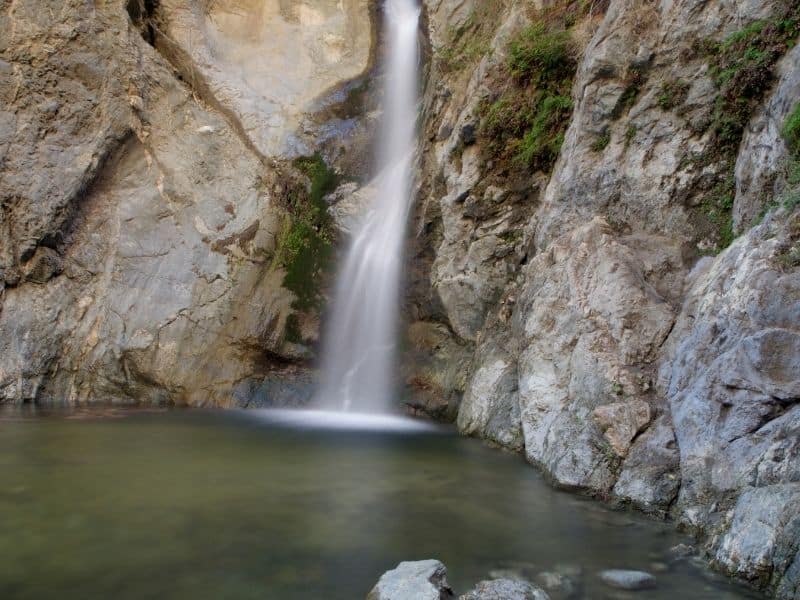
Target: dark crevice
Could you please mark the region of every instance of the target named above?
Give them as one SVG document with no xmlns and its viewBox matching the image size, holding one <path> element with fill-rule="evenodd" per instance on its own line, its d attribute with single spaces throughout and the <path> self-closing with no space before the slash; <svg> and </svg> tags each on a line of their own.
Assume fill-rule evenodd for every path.
<svg viewBox="0 0 800 600">
<path fill-rule="evenodd" d="M 126 9 L 133 23 L 139 30 L 143 38 L 150 46 L 155 46 L 157 26 L 155 22 L 155 17 L 159 4 L 159 0 L 127 0 Z"/>
</svg>

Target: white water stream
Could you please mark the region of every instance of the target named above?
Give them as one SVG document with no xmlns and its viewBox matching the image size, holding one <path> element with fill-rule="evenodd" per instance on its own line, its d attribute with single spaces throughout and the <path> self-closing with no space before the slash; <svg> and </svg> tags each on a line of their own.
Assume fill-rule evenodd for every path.
<svg viewBox="0 0 800 600">
<path fill-rule="evenodd" d="M 322 376 L 318 406 L 363 412 L 385 412 L 390 409 L 394 383 L 395 352 L 405 232 L 411 196 L 412 166 L 416 137 L 418 70 L 418 28 L 420 9 L 416 0 L 386 0 L 385 9 L 386 53 L 384 111 L 378 158 L 379 174 L 374 185 L 375 193 L 367 213 L 355 231 L 337 282 L 334 304 L 323 352 Z"/>
</svg>

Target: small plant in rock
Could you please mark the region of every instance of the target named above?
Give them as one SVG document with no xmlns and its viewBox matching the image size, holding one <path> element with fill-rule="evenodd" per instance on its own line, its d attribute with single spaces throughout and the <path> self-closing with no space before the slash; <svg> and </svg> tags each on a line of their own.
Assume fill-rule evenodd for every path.
<svg viewBox="0 0 800 600">
<path fill-rule="evenodd" d="M 705 198 L 702 207 L 707 217 L 716 227 L 717 241 L 717 250 L 721 251 L 730 245 L 734 238 L 732 211 L 735 195 L 735 181 L 732 175 L 726 179 L 718 183 Z"/>
<path fill-rule="evenodd" d="M 508 65 L 512 76 L 520 83 L 525 84 L 530 83 L 537 86 L 566 78 L 570 78 L 574 72 L 575 62 L 569 32 L 562 30 L 550 30 L 544 21 L 535 23 L 521 31 L 510 43 Z"/>
<path fill-rule="evenodd" d="M 637 127 L 631 123 L 626 130 L 625 137 L 625 146 L 628 147 L 635 137 L 637 133 Z"/>
<path fill-rule="evenodd" d="M 609 144 L 611 140 L 610 134 L 607 131 L 602 134 L 596 138 L 591 147 L 594 152 L 602 152 Z"/>
<path fill-rule="evenodd" d="M 531 124 L 531 128 L 527 131 L 519 145 L 516 159 L 523 164 L 543 168 L 555 161 L 564 141 L 563 125 L 565 121 L 571 114 L 573 104 L 571 99 L 565 96 L 544 94 L 537 104 L 536 112 Z"/>
<path fill-rule="evenodd" d="M 318 306 L 321 300 L 319 285 L 321 277 L 328 269 L 333 253 L 333 226 L 324 197 L 336 188 L 340 178 L 326 164 L 321 155 L 318 153 L 312 156 L 299 158 L 294 161 L 294 167 L 308 179 L 310 186 L 299 183 L 290 186 L 285 199 L 288 211 L 285 223 L 278 241 L 273 263 L 285 269 L 284 286 L 295 294 L 294 308 L 305 310 Z"/>
<path fill-rule="evenodd" d="M 657 101 L 658 106 L 664 110 L 671 110 L 683 104 L 689 91 L 689 83 L 680 80 L 663 81 Z"/>
<path fill-rule="evenodd" d="M 560 151 L 569 119 L 572 113 L 571 87 L 577 65 L 571 28 L 582 18 L 599 9 L 596 3 L 570 2 L 558 2 L 552 6 L 539 12 L 537 20 L 514 36 L 509 42 L 504 72 L 508 78 L 504 88 L 494 100 L 484 104 L 480 133 L 492 158 L 507 161 L 517 169 L 531 168 L 544 172 L 550 171 Z"/>
<path fill-rule="evenodd" d="M 798 102 L 785 120 L 782 130 L 783 137 L 790 151 L 795 158 L 800 158 L 800 102 Z"/>
<path fill-rule="evenodd" d="M 786 253 L 779 255 L 778 259 L 783 263 L 786 267 L 793 268 L 800 266 L 800 246 L 796 245 L 786 252 Z"/>
<path fill-rule="evenodd" d="M 729 245 L 734 238 L 731 215 L 734 195 L 733 182 L 735 160 L 745 127 L 773 81 L 775 63 L 796 43 L 800 30 L 800 3 L 795 0 L 777 0 L 774 18 L 755 21 L 718 43 L 703 41 L 696 44 L 698 52 L 706 52 L 710 63 L 710 71 L 718 90 L 708 125 L 717 141 L 699 164 L 703 166 L 718 163 L 727 163 L 717 184 L 703 200 L 700 208 L 707 223 L 716 228 L 716 250 L 721 251 Z"/>
<path fill-rule="evenodd" d="M 626 86 L 615 106 L 612 112 L 612 119 L 616 120 L 631 109 L 635 104 L 643 87 L 647 80 L 646 68 L 640 66 L 635 66 L 630 68 L 626 74 L 625 79 Z"/>
<path fill-rule="evenodd" d="M 491 40 L 496 22 L 495 16 L 499 9 L 498 0 L 484 0 L 476 5 L 469 17 L 458 28 L 452 28 L 449 32 L 449 42 L 440 49 L 437 54 L 438 62 L 441 70 L 448 73 L 462 71 L 475 64 L 491 51 Z"/>
<path fill-rule="evenodd" d="M 757 21 L 734 33 L 711 49 L 712 61 L 712 74 L 720 91 L 716 101 L 712 126 L 722 144 L 734 147 L 738 145 L 745 127 L 754 109 L 772 82 L 774 65 L 796 41 L 800 31 L 800 3 L 793 0 L 783 0 L 775 18 Z"/>
</svg>

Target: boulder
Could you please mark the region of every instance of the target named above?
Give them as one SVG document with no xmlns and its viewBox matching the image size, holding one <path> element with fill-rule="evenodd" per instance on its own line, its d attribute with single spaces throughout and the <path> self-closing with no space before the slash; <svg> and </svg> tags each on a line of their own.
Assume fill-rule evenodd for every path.
<svg viewBox="0 0 800 600">
<path fill-rule="evenodd" d="M 473 590 L 459 597 L 459 600 L 550 600 L 548 594 L 540 588 L 528 582 L 512 579 L 497 579 L 479 582 Z"/>
<path fill-rule="evenodd" d="M 411 562 L 402 562 L 394 569 L 383 574 L 378 582 L 368 595 L 366 600 L 445 600 L 454 597 L 446 578 L 446 566 L 438 560 L 424 560 Z"/>
<path fill-rule="evenodd" d="M 600 572 L 599 576 L 602 581 L 608 585 L 615 588 L 627 590 L 640 590 L 655 587 L 656 583 L 655 577 L 649 573 L 643 571 L 631 570 L 614 569 Z"/>
</svg>

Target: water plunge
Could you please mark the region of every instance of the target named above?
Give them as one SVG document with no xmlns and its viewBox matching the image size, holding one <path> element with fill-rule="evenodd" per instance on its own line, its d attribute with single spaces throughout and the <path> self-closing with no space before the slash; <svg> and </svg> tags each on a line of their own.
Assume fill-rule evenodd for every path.
<svg viewBox="0 0 800 600">
<path fill-rule="evenodd" d="M 375 195 L 361 224 L 356 229 L 337 283 L 328 337 L 323 349 L 322 378 L 318 405 L 367 412 L 387 412 L 391 405 L 403 243 L 411 196 L 412 166 L 415 144 L 418 65 L 418 27 L 420 10 L 415 0 L 387 0 L 385 7 L 385 26 L 387 34 L 387 61 L 385 71 L 384 111 L 378 160 L 379 173 L 374 186 Z"/>
</svg>

